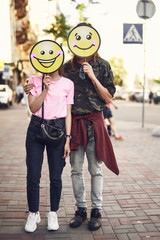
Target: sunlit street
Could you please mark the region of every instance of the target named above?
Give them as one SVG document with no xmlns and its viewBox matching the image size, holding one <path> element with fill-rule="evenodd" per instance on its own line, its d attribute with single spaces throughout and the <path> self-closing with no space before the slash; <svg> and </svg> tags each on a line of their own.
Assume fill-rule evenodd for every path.
<svg viewBox="0 0 160 240">
<path fill-rule="evenodd" d="M 0 151 L 0 240 L 154 240 L 160 240 L 160 63 L 159 59 L 160 47 L 160 0 L 4 0 L 0 0 Z"/>
</svg>

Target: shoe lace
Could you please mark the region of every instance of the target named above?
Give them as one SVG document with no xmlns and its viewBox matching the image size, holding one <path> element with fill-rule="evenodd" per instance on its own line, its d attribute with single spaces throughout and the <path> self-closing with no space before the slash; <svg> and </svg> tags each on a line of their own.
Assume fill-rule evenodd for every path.
<svg viewBox="0 0 160 240">
<path fill-rule="evenodd" d="M 28 219 L 27 223 L 29 224 L 33 224 L 35 221 L 35 213 L 29 213 Z"/>
<path fill-rule="evenodd" d="M 75 212 L 75 216 L 79 215 L 82 216 L 86 213 L 86 209 L 84 208 L 77 208 L 79 209 Z"/>
<path fill-rule="evenodd" d="M 93 217 L 97 218 L 97 219 L 101 217 L 101 215 L 99 211 L 100 210 L 96 208 L 94 209 L 93 209 L 91 213 L 91 217 Z"/>
<path fill-rule="evenodd" d="M 49 214 L 49 221 L 57 221 L 57 215 Z"/>
</svg>

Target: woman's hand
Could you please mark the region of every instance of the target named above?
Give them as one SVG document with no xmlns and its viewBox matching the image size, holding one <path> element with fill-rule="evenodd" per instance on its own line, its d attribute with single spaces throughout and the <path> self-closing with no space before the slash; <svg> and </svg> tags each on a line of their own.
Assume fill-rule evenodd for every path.
<svg viewBox="0 0 160 240">
<path fill-rule="evenodd" d="M 29 94 L 32 89 L 34 86 L 34 84 L 30 83 L 32 84 L 28 84 L 28 78 L 26 81 L 26 85 L 24 87 L 24 92 L 27 94 Z"/>
<path fill-rule="evenodd" d="M 88 75 L 88 77 L 92 80 L 96 78 L 91 65 L 87 62 L 85 62 L 81 65 L 83 65 L 83 69 L 84 73 Z"/>
<path fill-rule="evenodd" d="M 47 74 L 44 78 L 43 82 L 45 86 L 45 88 L 48 92 L 49 89 L 50 81 L 51 81 L 51 77 L 48 75 Z"/>
<path fill-rule="evenodd" d="M 66 143 L 64 147 L 64 154 L 63 158 L 65 158 L 69 157 L 71 151 L 70 148 L 70 142 L 68 141 L 66 141 Z"/>
</svg>

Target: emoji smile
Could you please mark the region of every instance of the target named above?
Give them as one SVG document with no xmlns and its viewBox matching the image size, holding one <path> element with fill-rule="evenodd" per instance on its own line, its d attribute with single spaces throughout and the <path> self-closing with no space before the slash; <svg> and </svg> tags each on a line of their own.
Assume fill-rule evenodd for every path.
<svg viewBox="0 0 160 240">
<path fill-rule="evenodd" d="M 37 60 L 43 67 L 48 68 L 52 66 L 55 62 L 57 57 L 61 56 L 59 55 L 61 54 L 57 55 L 55 58 L 48 60 L 40 59 L 36 57 L 34 57 L 36 60 L 37 58 Z"/>
<path fill-rule="evenodd" d="M 96 45 L 92 44 L 90 47 L 86 48 L 81 48 L 76 45 L 73 47 L 76 47 L 81 50 L 87 50 L 91 48 L 91 47 Z"/>
</svg>

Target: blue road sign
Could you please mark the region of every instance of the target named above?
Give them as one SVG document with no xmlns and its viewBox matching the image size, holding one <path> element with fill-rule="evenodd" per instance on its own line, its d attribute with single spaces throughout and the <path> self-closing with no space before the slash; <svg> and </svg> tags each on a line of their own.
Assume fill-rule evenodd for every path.
<svg viewBox="0 0 160 240">
<path fill-rule="evenodd" d="M 142 44 L 143 42 L 143 24 L 123 24 L 123 43 L 128 44 Z"/>
</svg>

